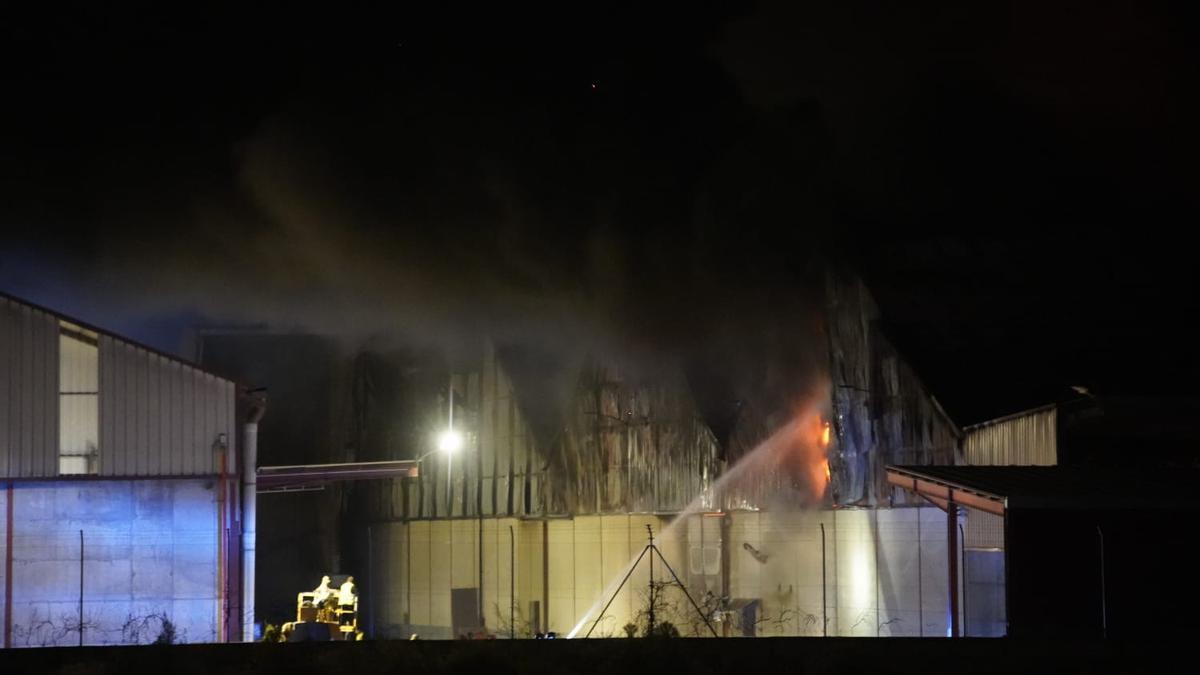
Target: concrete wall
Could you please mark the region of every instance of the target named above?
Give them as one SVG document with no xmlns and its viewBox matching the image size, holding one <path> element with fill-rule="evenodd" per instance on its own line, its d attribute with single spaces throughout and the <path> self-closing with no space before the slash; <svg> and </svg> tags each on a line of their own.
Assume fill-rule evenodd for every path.
<svg viewBox="0 0 1200 675">
<path fill-rule="evenodd" d="M 943 512 L 929 508 L 864 509 L 778 513 L 734 513 L 729 542 L 731 598 L 760 599 L 755 635 L 821 635 L 824 622 L 829 636 L 946 636 L 948 629 L 948 562 L 946 552 L 946 520 Z M 825 602 L 823 619 L 821 525 L 825 524 Z"/>
<path fill-rule="evenodd" d="M 175 624 L 179 641 L 193 642 L 214 641 L 218 615 L 216 510 L 214 485 L 203 480 L 86 481 L 16 483 L 12 485 L 12 551 L 6 549 L 7 531 L 0 539 L 0 553 L 12 560 L 12 602 L 9 632 L 12 646 L 75 645 L 80 641 L 80 530 L 83 534 L 83 642 L 88 645 L 142 643 L 154 640 L 161 630 L 161 618 L 166 617 Z M 0 523 L 9 522 L 6 512 Z"/>
<path fill-rule="evenodd" d="M 483 536 L 483 609 L 487 629 L 501 636 L 508 636 L 508 610 L 515 588 L 517 636 L 550 629 L 564 636 L 580 625 L 579 636 L 585 635 L 609 598 L 614 598 L 592 635 L 617 637 L 645 606 L 650 570 L 645 560 L 633 570 L 627 584 L 614 596 L 616 587 L 646 543 L 646 524 L 653 527 L 666 562 L 685 580 L 700 566 L 689 566 L 690 558 L 712 544 L 713 528 L 704 528 L 706 542 L 690 541 L 702 528 L 670 525 L 670 518 L 650 515 L 621 515 L 535 521 L 508 519 L 418 521 L 373 525 L 372 578 L 365 589 L 374 614 L 377 637 L 406 637 L 411 631 L 430 638 L 451 637 L 451 588 L 479 588 L 479 527 Z M 946 636 L 948 632 L 948 582 L 945 514 L 933 508 L 800 511 L 795 513 L 739 512 L 728 514 L 726 552 L 730 600 L 759 601 L 752 632 L 756 635 L 821 635 L 825 621 L 830 636 Z M 685 635 L 706 633 L 684 596 L 670 591 L 666 615 Z M 826 610 L 822 611 L 821 524 L 825 525 Z M 729 617 L 728 635 L 741 635 L 747 628 L 740 614 Z M 516 569 L 510 578 L 509 525 L 515 529 Z M 541 626 L 531 625 L 531 601 L 540 603 Z M 655 579 L 668 576 L 660 560 L 655 560 Z M 706 602 L 694 579 L 690 585 L 698 602 Z"/>
<path fill-rule="evenodd" d="M 509 518 L 418 521 L 372 525 L 372 577 L 365 587 L 370 600 L 377 637 L 406 637 L 411 631 L 430 638 L 451 638 L 451 588 L 479 588 L 482 570 L 482 611 L 486 629 L 507 637 L 512 626 L 517 637 L 551 629 L 566 635 L 603 593 L 604 586 L 627 571 L 631 549 L 636 556 L 645 541 L 645 523 L 660 529 L 664 520 L 653 516 L 591 516 L 568 520 L 533 521 Z M 609 632 L 619 629 L 632 613 L 634 597 L 628 588 L 620 594 L 603 622 Z M 683 570 L 681 547 L 672 537 L 664 537 L 661 546 L 673 567 Z M 645 587 L 649 569 L 643 569 L 630 580 L 631 587 Z M 480 568 L 479 546 L 481 526 L 483 558 Z M 550 562 L 548 571 L 543 562 L 547 557 Z"/>
</svg>

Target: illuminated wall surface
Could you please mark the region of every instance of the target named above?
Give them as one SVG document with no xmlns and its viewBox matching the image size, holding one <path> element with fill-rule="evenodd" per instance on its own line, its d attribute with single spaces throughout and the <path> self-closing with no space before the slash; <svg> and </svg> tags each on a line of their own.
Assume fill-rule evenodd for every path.
<svg viewBox="0 0 1200 675">
<path fill-rule="evenodd" d="M 196 642 L 215 640 L 217 620 L 217 555 L 215 494 L 210 482 L 199 480 L 166 481 L 90 481 L 86 483 L 24 483 L 13 487 L 12 579 L 11 638 L 13 646 L 78 645 L 80 636 L 80 530 L 83 534 L 82 624 L 84 645 L 147 643 L 158 637 L 165 616 L 176 626 L 177 641 Z M 0 552 L 8 538 L 0 536 Z"/>
<path fill-rule="evenodd" d="M 140 643 L 152 641 L 161 634 L 164 619 L 175 625 L 177 641 L 214 641 L 218 634 L 218 522 L 212 476 L 219 472 L 219 459 L 235 440 L 234 383 L 184 363 L 13 299 L 0 297 L 0 490 L 0 577 L 5 592 L 0 594 L 3 639 L 13 646 L 77 645 Z"/>
<path fill-rule="evenodd" d="M 374 619 L 377 637 L 405 637 L 414 632 L 429 638 L 449 637 L 471 625 L 468 618 L 456 615 L 452 589 L 478 589 L 480 580 L 479 529 L 482 525 L 482 604 L 487 630 L 505 637 L 510 632 L 510 601 L 517 598 L 512 617 L 517 637 L 541 628 L 565 635 L 582 622 L 581 636 L 589 629 L 631 561 L 645 547 L 647 523 L 663 533 L 659 545 L 668 562 L 701 603 L 707 583 L 719 592 L 721 556 L 705 555 L 705 549 L 727 549 L 729 598 L 743 605 L 759 601 L 749 614 L 730 614 L 728 627 L 716 625 L 719 633 L 740 637 L 751 630 L 755 636 L 821 636 L 823 620 L 829 636 L 946 636 L 949 631 L 946 520 L 943 512 L 930 508 L 819 510 L 792 513 L 736 512 L 729 515 L 728 541 L 720 542 L 719 518 L 693 515 L 685 525 L 665 528 L 670 519 L 647 515 L 591 516 L 545 521 L 548 542 L 543 541 L 543 522 L 508 519 L 414 521 L 374 526 L 372 559 Z M 623 636 L 622 627 L 645 608 L 649 568 L 643 560 L 596 627 L 593 636 Z M 685 636 L 708 632 L 681 594 L 670 591 L 664 618 L 675 624 Z M 1003 621 L 1002 605 L 979 609 L 976 622 L 990 611 L 989 623 L 967 633 L 990 636 Z M 826 610 L 822 612 L 822 575 L 821 524 L 825 524 Z M 981 578 L 982 588 L 1004 594 L 993 569 Z M 510 525 L 513 529 L 516 570 L 510 566 Z M 667 570 L 656 560 L 656 578 L 664 578 Z M 534 614 L 541 614 L 541 625 L 534 625 Z"/>
</svg>

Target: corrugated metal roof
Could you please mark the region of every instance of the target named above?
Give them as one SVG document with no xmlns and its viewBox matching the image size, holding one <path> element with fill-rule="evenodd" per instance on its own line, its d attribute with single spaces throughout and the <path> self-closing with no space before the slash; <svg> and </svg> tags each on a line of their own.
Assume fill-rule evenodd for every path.
<svg viewBox="0 0 1200 675">
<path fill-rule="evenodd" d="M 1144 470 L 1135 465 L 1127 467 L 1067 466 L 889 466 L 887 470 L 948 486 L 1007 500 L 1008 509 L 1045 509 L 1178 508 L 1193 509 L 1200 508 L 1200 502 L 1192 494 L 1200 478 L 1200 472 L 1192 470 Z"/>
</svg>

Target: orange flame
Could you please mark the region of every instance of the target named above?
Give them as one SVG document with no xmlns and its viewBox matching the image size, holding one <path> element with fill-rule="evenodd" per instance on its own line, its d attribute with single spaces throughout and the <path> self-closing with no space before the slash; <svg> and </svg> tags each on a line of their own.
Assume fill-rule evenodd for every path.
<svg viewBox="0 0 1200 675">
<path fill-rule="evenodd" d="M 827 456 L 827 452 L 831 436 L 831 429 L 829 421 L 824 421 L 818 416 L 817 421 L 821 423 L 820 440 L 819 444 L 820 452 L 820 467 L 823 468 L 824 479 L 820 484 L 820 495 L 824 495 L 831 480 L 831 472 Z"/>
<path fill-rule="evenodd" d="M 831 426 L 820 414 L 813 413 L 805 416 L 797 427 L 798 433 L 796 437 L 798 453 L 797 458 L 800 464 L 797 468 L 806 476 L 807 482 L 811 488 L 814 499 L 822 499 L 831 481 L 831 470 L 827 456 L 828 448 L 832 439 Z"/>
</svg>

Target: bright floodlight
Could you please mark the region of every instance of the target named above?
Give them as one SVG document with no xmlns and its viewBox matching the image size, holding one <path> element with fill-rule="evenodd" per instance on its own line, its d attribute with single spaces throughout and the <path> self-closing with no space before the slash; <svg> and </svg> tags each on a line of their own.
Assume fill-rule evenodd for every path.
<svg viewBox="0 0 1200 675">
<path fill-rule="evenodd" d="M 438 449 L 445 453 L 452 453 L 461 448 L 463 441 L 462 435 L 458 432 L 452 429 L 448 429 L 440 433 L 438 437 Z"/>
</svg>

